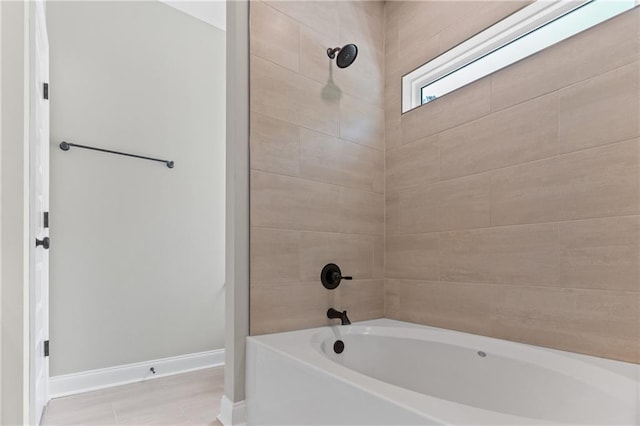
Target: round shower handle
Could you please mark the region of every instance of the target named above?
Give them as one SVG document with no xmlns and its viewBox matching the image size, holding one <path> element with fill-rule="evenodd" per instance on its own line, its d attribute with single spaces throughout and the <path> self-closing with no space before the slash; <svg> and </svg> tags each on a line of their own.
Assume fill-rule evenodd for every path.
<svg viewBox="0 0 640 426">
<path fill-rule="evenodd" d="M 50 239 L 49 237 L 45 237 L 41 240 L 40 240 L 36 238 L 36 247 L 41 246 L 45 249 L 49 249 L 50 247 Z"/>
<path fill-rule="evenodd" d="M 342 276 L 341 270 L 337 265 L 333 263 L 329 263 L 322 268 L 321 275 L 321 281 L 324 287 L 331 290 L 337 288 L 342 280 L 350 280 L 354 279 L 350 276 Z"/>
</svg>

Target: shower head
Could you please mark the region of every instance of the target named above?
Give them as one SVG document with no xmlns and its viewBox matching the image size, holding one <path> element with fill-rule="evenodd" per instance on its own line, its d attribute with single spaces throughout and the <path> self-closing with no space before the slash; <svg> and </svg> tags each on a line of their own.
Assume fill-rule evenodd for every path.
<svg viewBox="0 0 640 426">
<path fill-rule="evenodd" d="M 349 66 L 354 62 L 356 58 L 358 53 L 358 47 L 354 44 L 348 44 L 340 48 L 341 47 L 331 48 L 327 48 L 327 54 L 330 59 L 336 58 L 336 52 L 337 56 L 336 63 L 339 68 L 345 68 Z"/>
</svg>

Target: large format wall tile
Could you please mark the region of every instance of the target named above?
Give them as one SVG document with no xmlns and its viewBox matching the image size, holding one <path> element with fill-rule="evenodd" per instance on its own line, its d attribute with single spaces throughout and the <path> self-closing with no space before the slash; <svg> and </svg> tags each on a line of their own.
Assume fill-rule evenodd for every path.
<svg viewBox="0 0 640 426">
<path fill-rule="evenodd" d="M 300 26 L 296 21 L 261 1 L 255 1 L 251 7 L 251 32 L 253 36 L 251 38 L 250 49 L 251 53 L 295 71 L 299 69 L 299 31 Z"/>
<path fill-rule="evenodd" d="M 300 281 L 300 245 L 301 233 L 297 231 L 252 227 L 250 235 L 250 260 L 251 279 L 253 283 Z"/>
<path fill-rule="evenodd" d="M 366 55 L 377 54 L 383 61 L 384 31 L 380 31 L 384 24 L 384 6 L 382 2 L 370 1 L 340 1 L 338 10 L 339 14 L 341 43 L 354 43 L 371 48 L 364 49 L 362 53 Z M 377 67 L 379 73 L 383 68 L 380 63 Z"/>
<path fill-rule="evenodd" d="M 310 232 L 265 228 L 251 227 L 251 264 L 252 284 L 296 282 L 319 280 L 321 270 L 327 263 L 338 263 L 344 274 L 353 276 L 356 280 L 381 278 L 382 256 L 382 236 L 352 235 L 342 233 Z"/>
<path fill-rule="evenodd" d="M 503 294 L 504 299 L 496 311 L 492 334 L 496 337 L 592 355 L 639 363 L 640 359 L 638 342 L 640 341 L 640 300 L 637 293 L 576 289 L 556 289 L 541 287 L 506 287 Z"/>
<path fill-rule="evenodd" d="M 472 37 L 531 3 L 533 0 L 518 1 L 520 0 L 502 1 L 485 0 L 483 1 L 466 1 L 463 10 L 458 9 L 458 16 L 456 16 L 455 25 L 450 25 L 441 31 L 438 36 L 440 48 L 439 53 L 443 53 Z"/>
<path fill-rule="evenodd" d="M 491 194 L 491 180 L 489 174 L 480 174 L 441 182 L 439 186 L 440 190 L 438 201 L 439 211 L 439 230 L 446 230 L 476 228 L 489 226 L 491 221 L 491 208 L 490 204 Z"/>
<path fill-rule="evenodd" d="M 452 129 L 440 134 L 441 166 L 441 174 L 443 178 L 457 177 L 548 157 L 557 155 L 557 110 L 558 96 L 554 93 L 487 116 L 475 121 Z"/>
<path fill-rule="evenodd" d="M 559 223 L 560 285 L 564 287 L 577 288 L 596 288 L 606 290 L 640 291 L 640 216 L 630 216 Z"/>
<path fill-rule="evenodd" d="M 267 173 L 253 171 L 251 175 L 251 225 L 256 226 L 292 229 L 338 231 L 339 210 L 334 207 L 340 198 L 340 188 L 332 185 Z"/>
<path fill-rule="evenodd" d="M 373 173 L 374 167 L 372 149 L 334 137 L 306 129 L 300 129 L 300 172 L 301 176 L 309 179 L 331 183 L 343 186 L 373 190 Z"/>
<path fill-rule="evenodd" d="M 357 98 L 361 102 L 382 107 L 384 93 L 382 44 L 373 39 L 380 35 L 362 35 L 358 32 L 356 36 L 348 34 L 338 37 L 334 34 L 325 34 L 302 24 L 300 31 L 300 73 L 323 84 L 326 93 L 333 93 L 338 100 L 345 94 Z M 328 58 L 326 51 L 329 47 L 340 47 L 347 43 L 354 43 L 359 47 L 358 58 L 346 69 L 337 68 L 335 61 Z M 375 42 L 380 45 L 371 45 Z M 347 3 L 341 2 L 341 6 Z"/>
<path fill-rule="evenodd" d="M 384 149 L 384 111 L 382 107 L 364 102 L 360 99 L 343 94 L 340 103 L 340 137 L 360 144 L 370 146 L 380 150 Z"/>
<path fill-rule="evenodd" d="M 640 69 L 639 62 L 631 64 L 563 89 L 559 93 L 559 117 L 558 137 L 560 141 L 560 152 L 567 152 L 630 139 L 640 136 Z"/>
<path fill-rule="evenodd" d="M 270 283 L 253 287 L 250 305 L 251 317 L 250 334 L 254 335 L 258 334 L 273 333 L 330 325 L 340 324 L 339 320 L 331 320 L 327 318 L 327 309 L 331 307 L 342 310 L 346 310 L 351 321 L 360 321 L 377 318 L 384 316 L 384 284 L 382 280 L 357 280 L 342 283 L 336 290 L 326 290 L 318 280 L 308 282 L 286 283 Z"/>
<path fill-rule="evenodd" d="M 479 228 L 490 226 L 491 216 L 490 203 L 491 197 L 490 186 L 491 180 L 489 174 L 480 174 L 435 183 L 430 185 L 422 185 L 402 190 L 397 194 L 389 193 L 387 200 L 388 234 L 401 233 L 421 233 L 442 230 Z"/>
<path fill-rule="evenodd" d="M 251 113 L 251 131 L 250 158 L 252 169 L 293 176 L 299 175 L 300 169 L 299 130 L 297 126 L 256 113 Z"/>
<path fill-rule="evenodd" d="M 359 48 L 356 61 L 346 69 L 334 68 L 334 77 L 337 85 L 345 92 L 366 102 L 382 107 L 384 97 L 384 31 L 380 31 L 384 24 L 383 3 L 374 1 L 341 1 L 339 8 L 339 15 L 341 31 L 339 41 L 334 38 L 333 47 L 340 46 L 350 43 L 356 44 Z"/>
<path fill-rule="evenodd" d="M 335 233 L 313 232 L 304 232 L 301 237 L 300 244 L 300 273 L 303 281 L 318 280 L 323 267 L 329 263 L 334 263 L 339 265 L 344 275 L 351 276 L 355 279 L 373 279 L 373 237 L 364 235 L 351 235 Z"/>
<path fill-rule="evenodd" d="M 438 253 L 439 239 L 438 234 L 430 234 L 402 235 L 387 235 L 385 242 L 385 250 L 386 256 L 385 261 L 386 277 L 429 280 L 439 280 Z"/>
<path fill-rule="evenodd" d="M 401 76 L 528 2 L 341 2 L 270 2 L 258 5 L 252 14 L 272 17 L 272 22 L 261 22 L 251 37 L 263 34 L 252 46 L 251 216 L 252 224 L 251 332 L 257 334 L 330 324 L 325 317 L 328 306 L 348 310 L 352 320 L 388 317 L 640 363 L 638 349 L 640 314 L 640 200 L 639 91 L 640 11 L 630 11 L 406 114 L 400 113 Z M 330 293 L 319 284 L 319 271 L 328 261 L 337 263 L 355 280 Z M 351 67 L 339 70 L 326 56 L 326 48 L 352 42 L 358 44 L 360 55 Z"/>
<path fill-rule="evenodd" d="M 262 3 L 251 2 L 251 57 L 250 80 L 251 119 L 250 140 L 251 164 L 251 334 L 258 334 L 296 329 L 333 323 L 326 318 L 326 310 L 331 306 L 348 310 L 353 321 L 380 317 L 383 313 L 384 245 L 384 125 L 384 7 L 382 2 L 270 1 Z M 320 272 L 325 263 L 338 263 L 345 274 L 354 275 L 354 280 L 343 284 L 337 292 L 329 292 L 320 284 Z M 356 61 L 347 69 L 340 69 L 327 56 L 327 48 L 340 46 L 355 42 L 360 50 Z"/>
<path fill-rule="evenodd" d="M 335 291 L 334 308 L 341 310 L 347 310 L 349 319 L 353 322 L 371 319 L 380 318 L 384 316 L 384 280 L 354 280 L 352 281 L 343 281 Z"/>
<path fill-rule="evenodd" d="M 336 12 L 339 6 L 339 2 L 331 1 L 307 1 L 303 2 L 295 1 L 269 1 L 268 4 L 294 19 L 300 23 L 308 26 L 318 31 L 323 32 L 329 35 L 334 35 L 339 33 L 339 16 Z"/>
<path fill-rule="evenodd" d="M 389 318 L 418 323 L 427 324 L 438 327 L 486 335 L 491 335 L 491 315 L 496 299 L 500 297 L 500 290 L 496 286 L 488 287 L 476 284 L 465 284 L 443 283 L 435 281 L 412 281 L 393 279 L 387 279 L 385 285 L 385 316 Z"/>
<path fill-rule="evenodd" d="M 440 156 L 438 138 L 436 137 L 428 137 L 407 145 L 388 151 L 386 157 L 385 181 L 387 190 L 391 190 L 436 182 L 439 177 L 439 160 Z"/>
<path fill-rule="evenodd" d="M 616 144 L 586 150 L 499 170 L 494 172 L 492 186 L 492 220 L 494 225 L 541 222 L 637 214 L 640 210 L 639 140 L 632 140 Z"/>
<path fill-rule="evenodd" d="M 386 230 L 387 236 L 395 233 L 410 234 L 433 232 L 439 230 L 440 220 L 440 184 L 435 184 L 415 187 L 400 191 L 396 199 L 389 197 L 387 201 L 391 210 L 390 215 L 396 214 L 397 217 L 390 216 L 389 220 L 393 219 L 396 221 L 395 226 L 391 226 Z M 396 203 L 396 205 L 391 205 L 391 203 Z"/>
<path fill-rule="evenodd" d="M 636 363 L 640 362 L 640 348 L 638 344 L 640 333 L 639 299 L 637 293 L 576 289 L 566 289 L 537 286 L 511 286 L 475 283 L 460 283 L 387 279 L 385 283 L 385 317 L 419 323 L 510 340 Z"/>
<path fill-rule="evenodd" d="M 271 283 L 263 285 L 255 285 L 251 286 L 250 310 L 251 314 L 250 329 L 250 334 L 254 335 L 281 332 L 299 329 L 316 327 L 329 324 L 329 320 L 326 317 L 326 312 L 335 296 L 327 291 L 318 281 L 308 282 L 278 283 Z"/>
<path fill-rule="evenodd" d="M 334 37 L 318 31 L 303 24 L 300 29 L 300 73 L 324 85 L 335 84 L 334 74 L 336 73 L 336 68 L 335 63 L 328 58 L 326 51 L 328 47 L 336 43 Z"/>
<path fill-rule="evenodd" d="M 339 230 L 344 233 L 357 234 L 382 235 L 384 231 L 384 196 L 381 194 L 347 188 L 341 188 L 340 203 Z"/>
<path fill-rule="evenodd" d="M 468 2 L 457 3 L 444 1 L 426 2 L 415 2 L 409 13 L 401 13 L 395 18 L 399 21 L 397 55 L 398 66 L 403 74 L 407 73 L 427 62 L 439 54 L 439 33 L 450 25 L 455 25 L 460 15 L 460 10 L 468 6 Z"/>
<path fill-rule="evenodd" d="M 455 231 L 442 233 L 440 239 L 440 277 L 441 281 L 507 284 L 512 285 L 527 284 L 556 285 L 558 281 L 558 224 L 541 224 L 518 226 L 502 227 L 465 231 Z"/>
<path fill-rule="evenodd" d="M 640 10 L 636 8 L 407 113 L 401 114 L 402 76 L 497 21 L 525 6 L 528 2 L 433 2 L 385 2 L 385 313 L 387 317 L 627 361 L 640 362 L 640 216 Z"/>
<path fill-rule="evenodd" d="M 252 54 L 251 59 L 251 110 L 275 118 L 325 133 L 338 136 L 339 131 L 339 100 L 324 91 L 324 85 Z"/>
</svg>

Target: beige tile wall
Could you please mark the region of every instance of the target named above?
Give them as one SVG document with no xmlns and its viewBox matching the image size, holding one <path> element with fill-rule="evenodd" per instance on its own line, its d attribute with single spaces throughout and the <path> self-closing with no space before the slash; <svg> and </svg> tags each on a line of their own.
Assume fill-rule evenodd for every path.
<svg viewBox="0 0 640 426">
<path fill-rule="evenodd" d="M 640 363 L 640 35 L 640 11 L 629 12 L 404 115 L 400 111 L 400 76 L 529 3 L 509 1 L 475 2 L 251 2 L 251 334 L 290 330 L 326 324 L 325 311 L 330 306 L 348 310 L 353 320 L 388 317 Z M 330 293 L 319 284 L 319 271 L 326 262 L 335 262 L 357 279 Z M 336 69 L 327 59 L 325 49 L 354 41 L 360 48 L 358 60 L 347 70 Z"/>
<path fill-rule="evenodd" d="M 640 68 L 640 11 L 633 10 L 404 115 L 400 111 L 400 76 L 527 4 L 523 2 L 386 2 L 385 9 L 386 28 L 385 67 L 386 192 L 385 197 L 385 316 L 394 318 L 632 362 L 640 362 Z"/>
<path fill-rule="evenodd" d="M 384 226 L 384 54 L 384 10 L 381 2 L 364 2 L 252 1 L 250 5 L 251 97 L 251 277 L 250 326 L 252 335 L 297 329 L 327 324 L 326 311 L 329 307 L 347 310 L 352 321 L 382 317 L 384 308 L 383 234 Z M 355 42 L 360 49 L 355 64 L 346 69 L 338 69 L 327 57 L 325 49 Z M 340 264 L 344 274 L 353 275 L 355 279 L 333 291 L 326 290 L 320 283 L 320 270 L 328 262 Z"/>
</svg>

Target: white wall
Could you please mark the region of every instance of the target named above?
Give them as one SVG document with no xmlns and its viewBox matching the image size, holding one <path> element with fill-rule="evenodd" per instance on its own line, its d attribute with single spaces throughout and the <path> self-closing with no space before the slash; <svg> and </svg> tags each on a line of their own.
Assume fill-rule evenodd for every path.
<svg viewBox="0 0 640 426">
<path fill-rule="evenodd" d="M 166 4 L 205 22 L 217 27 L 224 31 L 226 30 L 226 0 L 208 0 L 204 1 L 200 0 L 196 1 L 178 0 L 159 0 Z"/>
<path fill-rule="evenodd" d="M 51 368 L 52 376 L 220 348 L 224 345 L 225 63 L 225 32 L 159 2 L 50 2 L 47 10 L 51 55 Z M 72 148 L 68 153 L 57 148 L 61 140 L 175 160 L 174 170 L 161 164 Z"/>
</svg>

